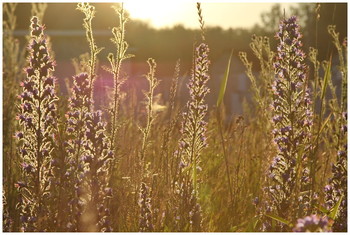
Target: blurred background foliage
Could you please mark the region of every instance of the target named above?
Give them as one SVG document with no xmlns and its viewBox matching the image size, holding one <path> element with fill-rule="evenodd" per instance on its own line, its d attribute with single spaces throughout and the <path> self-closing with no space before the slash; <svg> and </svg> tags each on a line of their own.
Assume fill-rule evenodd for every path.
<svg viewBox="0 0 350 235">
<path fill-rule="evenodd" d="M 177 25 L 170 28 L 154 29 L 146 22 L 138 20 L 129 20 L 127 27 L 127 39 L 136 56 L 134 60 L 143 61 L 150 57 L 164 61 L 175 61 L 179 58 L 183 61 L 190 61 L 193 42 L 198 34 L 198 30 L 188 29 L 181 25 Z M 326 59 L 330 51 L 331 43 L 327 34 L 327 25 L 336 25 L 342 39 L 347 34 L 347 8 L 346 3 L 321 3 L 319 7 L 314 3 L 300 3 L 291 10 L 300 19 L 303 33 L 305 48 L 317 47 L 316 42 L 320 45 L 330 45 L 319 49 L 320 60 Z M 47 7 L 43 20 L 49 34 L 52 38 L 53 49 L 56 53 L 56 60 L 68 60 L 85 52 L 87 43 L 82 40 L 85 36 L 82 27 L 82 14 L 76 10 L 76 3 L 50 3 Z M 215 60 L 224 53 L 229 52 L 232 48 L 236 51 L 249 51 L 249 42 L 252 35 L 273 36 L 277 29 L 279 21 L 283 15 L 283 10 L 279 4 L 275 4 L 270 11 L 262 14 L 260 23 L 251 28 L 237 28 L 225 30 L 218 26 L 207 28 L 207 39 L 211 49 L 211 59 Z M 105 47 L 104 54 L 99 55 L 101 60 L 105 60 L 105 56 L 112 48 L 112 44 L 109 39 L 112 35 L 110 29 L 117 24 L 118 20 L 110 3 L 94 3 L 96 14 L 93 25 L 96 36 L 97 44 Z M 16 30 L 28 32 L 31 10 L 31 3 L 20 3 L 16 9 L 17 21 Z M 24 32 L 18 34 L 23 36 Z M 67 50 L 59 50 L 65 48 Z"/>
<path fill-rule="evenodd" d="M 188 80 L 192 63 L 193 43 L 199 40 L 199 29 L 191 29 L 179 24 L 171 27 L 156 29 L 145 21 L 129 19 L 126 28 L 126 40 L 129 44 L 129 52 L 136 56 L 125 64 L 124 71 L 129 78 L 124 86 L 125 90 L 132 87 L 138 90 L 143 89 L 146 83 L 137 78 L 143 77 L 147 70 L 146 60 L 151 57 L 158 61 L 157 75 L 162 81 L 158 89 L 165 99 L 169 96 L 168 91 L 176 60 L 181 59 L 181 71 L 180 76 L 183 78 L 179 88 L 181 93 L 187 93 L 184 85 Z M 231 73 L 227 83 L 229 93 L 224 100 L 229 116 L 236 114 L 242 114 L 244 99 L 250 100 L 249 81 L 245 74 L 245 68 L 237 56 L 240 51 L 247 52 L 247 57 L 253 64 L 252 70 L 257 73 L 260 68 L 259 60 L 254 56 L 250 46 L 252 35 L 265 36 L 270 39 L 271 50 L 275 50 L 276 44 L 274 37 L 280 20 L 284 14 L 284 10 L 277 2 L 270 10 L 261 14 L 261 21 L 257 24 L 250 28 L 234 28 L 224 29 L 219 26 L 207 27 L 206 32 L 207 42 L 210 48 L 211 74 L 211 79 L 208 84 L 211 90 L 208 100 L 210 106 L 214 105 L 218 93 L 220 81 L 224 71 L 230 53 L 233 48 L 233 57 L 231 65 Z M 43 17 L 43 22 L 46 27 L 46 32 L 50 37 L 52 47 L 58 65 L 56 69 L 55 76 L 59 78 L 62 94 L 66 95 L 69 90 L 63 80 L 70 81 L 75 71 L 72 62 L 72 58 L 77 58 L 87 51 L 88 45 L 85 39 L 85 33 L 82 26 L 83 16 L 76 8 L 76 3 L 49 3 Z M 322 61 L 328 59 L 331 53 L 336 51 L 327 30 L 328 25 L 336 25 L 339 33 L 339 38 L 343 39 L 347 34 L 347 3 L 298 3 L 289 10 L 299 18 L 303 35 L 304 51 L 308 53 L 309 47 L 318 48 L 318 59 Z M 101 67 L 107 63 L 107 55 L 114 50 L 110 40 L 112 36 L 111 29 L 119 23 L 116 15 L 111 7 L 112 3 L 94 3 L 96 10 L 96 16 L 93 21 L 93 30 L 97 45 L 104 48 L 98 57 Z M 19 3 L 14 11 L 17 18 L 14 37 L 19 40 L 20 47 L 24 48 L 29 27 L 29 20 L 31 16 L 31 3 Z M 96 85 L 96 92 L 103 94 L 112 83 L 112 77 L 101 68 L 98 71 L 100 80 Z M 183 105 L 187 98 L 185 94 L 178 98 Z M 103 104 L 103 98 L 98 103 Z M 141 91 L 137 96 L 142 97 Z M 7 17 L 4 13 L 4 22 Z"/>
</svg>

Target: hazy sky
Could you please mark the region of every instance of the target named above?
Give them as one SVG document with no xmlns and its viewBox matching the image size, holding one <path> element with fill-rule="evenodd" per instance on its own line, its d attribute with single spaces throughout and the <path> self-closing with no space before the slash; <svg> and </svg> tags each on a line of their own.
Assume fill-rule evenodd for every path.
<svg viewBox="0 0 350 235">
<path fill-rule="evenodd" d="M 152 25 L 157 28 L 167 27 L 176 24 L 180 24 L 190 28 L 198 28 L 198 23 L 196 9 L 196 5 L 194 2 L 158 1 L 148 1 L 129 2 L 125 2 L 124 7 L 130 12 L 130 18 L 146 20 Z M 269 11 L 275 3 L 220 3 L 204 2 L 202 5 L 203 16 L 206 24 L 212 26 L 219 25 L 226 29 L 230 27 L 236 28 L 237 27 L 250 27 L 257 23 L 261 20 L 260 14 L 263 12 Z M 280 5 L 286 9 L 287 16 L 290 7 L 296 3 L 284 2 Z"/>
</svg>

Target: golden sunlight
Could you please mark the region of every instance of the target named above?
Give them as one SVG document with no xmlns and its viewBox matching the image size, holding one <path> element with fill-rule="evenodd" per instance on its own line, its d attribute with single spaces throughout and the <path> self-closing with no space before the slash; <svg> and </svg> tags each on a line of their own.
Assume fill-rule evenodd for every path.
<svg viewBox="0 0 350 235">
<path fill-rule="evenodd" d="M 138 19 L 148 21 L 152 25 L 157 28 L 167 26 L 172 26 L 177 23 L 180 23 L 181 19 L 184 15 L 188 21 L 188 15 L 194 15 L 192 20 L 196 23 L 196 14 L 189 14 L 196 11 L 195 4 L 188 2 L 165 1 L 157 0 L 152 1 L 130 1 L 124 2 L 124 7 L 130 14 L 130 18 L 134 19 Z"/>
<path fill-rule="evenodd" d="M 146 21 L 156 28 L 171 27 L 177 24 L 181 24 L 189 28 L 197 28 L 198 26 L 196 3 L 191 1 L 171 1 L 153 0 L 141 1 L 129 0 L 124 3 L 124 7 L 130 14 L 130 18 Z M 253 26 L 261 21 L 261 12 L 268 12 L 275 3 L 250 3 L 226 2 L 222 3 L 208 2 L 204 2 L 202 6 L 203 13 L 206 17 L 205 22 L 207 26 L 220 26 L 225 29 L 238 27 L 247 28 Z M 295 3 L 282 2 L 284 3 L 280 3 L 281 9 L 285 9 L 288 14 L 290 6 L 294 6 L 297 4 Z M 243 20 L 236 20 L 238 19 L 245 19 Z"/>
</svg>

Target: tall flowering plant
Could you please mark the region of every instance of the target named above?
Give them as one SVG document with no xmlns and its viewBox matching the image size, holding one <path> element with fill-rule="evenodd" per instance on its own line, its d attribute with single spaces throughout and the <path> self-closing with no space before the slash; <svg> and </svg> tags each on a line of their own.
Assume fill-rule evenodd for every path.
<svg viewBox="0 0 350 235">
<path fill-rule="evenodd" d="M 140 209 L 139 224 L 139 228 L 140 232 L 152 232 L 154 228 L 153 224 L 152 223 L 152 217 L 151 198 L 149 197 L 150 191 L 149 193 L 149 189 L 147 186 L 144 182 L 141 183 L 140 196 L 139 203 Z"/>
<path fill-rule="evenodd" d="M 340 120 L 341 125 L 342 125 L 340 133 L 338 137 L 339 139 L 339 150 L 338 148 L 336 163 L 332 165 L 332 176 L 329 180 L 329 184 L 325 188 L 325 192 L 326 196 L 325 199 L 327 208 L 330 209 L 334 208 L 336 204 L 340 201 L 338 212 L 335 218 L 333 226 L 333 231 L 338 232 L 347 232 L 347 112 L 344 112 Z"/>
<path fill-rule="evenodd" d="M 347 67 L 346 63 L 347 59 L 347 40 L 345 37 L 342 46 L 339 41 L 339 34 L 335 30 L 335 26 L 329 25 L 328 30 L 329 34 L 332 36 L 334 45 L 337 49 L 339 58 L 339 70 L 342 76 L 341 97 L 338 108 L 335 109 L 334 115 L 337 125 L 335 129 L 334 143 L 336 143 L 337 155 L 336 161 L 332 166 L 332 175 L 329 180 L 329 184 L 325 186 L 325 200 L 327 209 L 333 209 L 338 206 L 339 206 L 334 218 L 334 223 L 332 227 L 334 232 L 347 232 L 347 132 Z"/>
<path fill-rule="evenodd" d="M 68 120 L 67 131 L 69 134 L 69 140 L 66 144 L 66 148 L 68 156 L 68 163 L 69 167 L 66 173 L 67 178 L 74 190 L 70 192 L 68 205 L 71 209 L 67 226 L 70 231 L 80 231 L 88 229 L 86 224 L 82 223 L 83 216 L 90 216 L 94 218 L 92 230 L 107 231 L 111 230 L 109 218 L 110 212 L 108 208 L 108 200 L 112 194 L 112 190 L 108 186 L 107 178 L 109 162 L 113 155 L 105 135 L 105 124 L 102 120 L 102 111 L 89 112 L 93 103 L 91 96 L 91 88 L 88 74 L 82 73 L 73 77 L 72 97 L 70 99 L 69 111 L 67 115 Z M 86 195 L 89 195 L 88 200 L 86 200 Z"/>
<path fill-rule="evenodd" d="M 108 185 L 107 178 L 110 160 L 113 156 L 113 153 L 110 149 L 109 143 L 105 134 L 105 129 L 106 123 L 102 121 L 102 112 L 100 110 L 86 114 L 86 129 L 85 133 L 86 141 L 84 144 L 85 152 L 82 158 L 84 166 L 84 177 L 86 180 L 86 188 L 89 193 L 89 198 L 87 204 L 86 216 L 93 216 L 96 218 L 95 223 L 95 227 L 97 231 L 111 231 L 111 221 L 109 220 L 110 212 L 108 205 L 109 200 L 112 196 L 112 189 Z"/>
<path fill-rule="evenodd" d="M 196 48 L 194 56 L 194 66 L 192 75 L 188 85 L 190 93 L 190 99 L 187 104 L 187 111 L 183 113 L 184 120 L 181 128 L 182 136 L 179 143 L 179 154 L 181 158 L 180 163 L 180 172 L 179 189 L 176 190 L 176 195 L 180 196 L 186 194 L 187 196 L 179 199 L 180 204 L 177 208 L 184 208 L 184 205 L 190 205 L 185 207 L 188 211 L 189 218 L 181 218 L 189 221 L 191 231 L 200 231 L 201 225 L 201 208 L 197 201 L 198 196 L 197 175 L 200 168 L 200 155 L 202 151 L 207 145 L 205 133 L 207 124 L 204 119 L 207 113 L 208 107 L 204 100 L 209 91 L 209 89 L 206 84 L 209 79 L 209 60 L 208 58 L 209 48 L 207 44 L 201 43 Z"/>
<path fill-rule="evenodd" d="M 22 92 L 19 97 L 20 101 L 19 112 L 18 116 L 20 131 L 16 133 L 19 143 L 19 147 L 22 163 L 22 180 L 15 185 L 20 189 L 21 197 L 21 215 L 22 229 L 25 231 L 43 231 L 47 226 L 48 221 L 50 217 L 48 213 L 49 201 L 50 196 L 51 176 L 52 152 L 55 147 L 55 134 L 57 130 L 56 123 L 56 103 L 58 99 L 55 90 L 55 78 L 51 76 L 54 69 L 54 62 L 51 58 L 44 32 L 44 26 L 40 25 L 37 17 L 31 18 L 31 40 L 28 48 L 29 52 L 29 66 L 25 69 L 26 73 L 26 78 L 21 84 L 22 88 Z"/>
<path fill-rule="evenodd" d="M 190 166 L 192 173 L 194 189 L 197 193 L 197 167 L 199 167 L 200 159 L 200 153 L 207 144 L 205 134 L 207 124 L 204 119 L 207 113 L 208 107 L 204 99 L 209 92 L 209 88 L 205 85 L 209 79 L 209 64 L 208 55 L 209 49 L 208 44 L 202 43 L 196 48 L 195 55 L 195 61 L 193 73 L 188 86 L 190 93 L 190 99 L 187 104 L 187 112 L 183 113 L 184 120 L 181 131 L 182 133 L 182 137 L 180 141 L 181 159 L 184 164 Z"/>
<path fill-rule="evenodd" d="M 305 54 L 302 50 L 301 35 L 296 17 L 294 16 L 288 19 L 283 19 L 279 27 L 279 31 L 276 36 L 278 41 L 277 56 L 276 60 L 274 64 L 275 70 L 275 78 L 273 86 L 273 100 L 272 109 L 273 109 L 274 141 L 277 146 L 277 154 L 270 166 L 269 170 L 270 186 L 268 189 L 271 200 L 268 210 L 277 213 L 280 217 L 287 218 L 288 215 L 294 215 L 292 219 L 300 217 L 305 213 L 310 200 L 305 196 L 299 197 L 301 192 L 309 190 L 310 183 L 308 162 L 308 155 L 311 149 L 310 136 L 312 125 L 312 114 L 310 106 L 311 102 L 306 80 L 306 66 L 304 63 Z M 307 195 L 306 192 L 301 195 Z"/>
<path fill-rule="evenodd" d="M 92 104 L 91 99 L 91 89 L 89 77 L 88 73 L 82 73 L 73 77 L 72 97 L 69 100 L 69 110 L 66 115 L 67 119 L 67 127 L 66 131 L 68 135 L 68 140 L 66 143 L 67 167 L 65 175 L 72 189 L 68 193 L 69 200 L 68 204 L 70 211 L 68 218 L 67 228 L 71 231 L 80 231 L 80 216 L 82 215 L 84 207 L 83 208 L 84 203 L 81 198 L 81 195 L 83 191 L 84 163 L 81 158 L 85 151 L 83 144 L 86 142 L 86 138 L 85 133 L 87 128 L 86 125 L 86 117 Z"/>
<path fill-rule="evenodd" d="M 152 126 L 156 116 L 154 112 L 153 104 L 154 96 L 154 92 L 160 81 L 155 77 L 156 67 L 156 63 L 154 59 L 150 58 L 147 61 L 149 68 L 149 72 L 146 76 L 149 86 L 148 92 L 144 92 L 146 99 L 145 103 L 147 112 L 147 122 L 145 128 L 139 127 L 143 135 L 142 141 L 142 145 L 140 153 L 141 161 L 141 178 L 142 180 L 140 190 L 140 197 L 139 201 L 140 211 L 139 230 L 143 232 L 148 231 L 153 231 L 152 216 L 151 204 L 152 200 L 151 196 L 152 194 L 149 189 L 146 182 L 150 180 L 147 174 L 143 174 L 146 170 L 145 162 L 145 158 L 147 150 L 149 143 L 149 138 Z"/>
</svg>

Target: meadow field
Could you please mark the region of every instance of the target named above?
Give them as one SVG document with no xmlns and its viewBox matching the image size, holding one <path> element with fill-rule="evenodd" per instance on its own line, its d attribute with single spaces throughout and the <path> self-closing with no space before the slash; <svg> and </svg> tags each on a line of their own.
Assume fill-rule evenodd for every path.
<svg viewBox="0 0 350 235">
<path fill-rule="evenodd" d="M 123 4 L 63 3 L 50 7 L 50 3 L 3 3 L 3 143 L 2 224 L 3 232 L 314 232 L 347 232 L 347 50 L 346 3 L 301 4 L 291 15 L 276 6 L 262 18 L 262 26 L 249 29 L 224 29 L 207 26 L 203 3 L 193 3 L 193 13 L 198 19 L 198 29 L 191 30 L 179 25 L 164 29 L 154 29 L 145 23 L 132 20 Z M 103 8 L 108 8 L 109 13 L 101 14 Z M 55 20 L 61 14 L 61 23 Z M 74 9 L 71 13 L 62 9 Z M 75 24 L 81 28 L 72 30 Z"/>
</svg>

